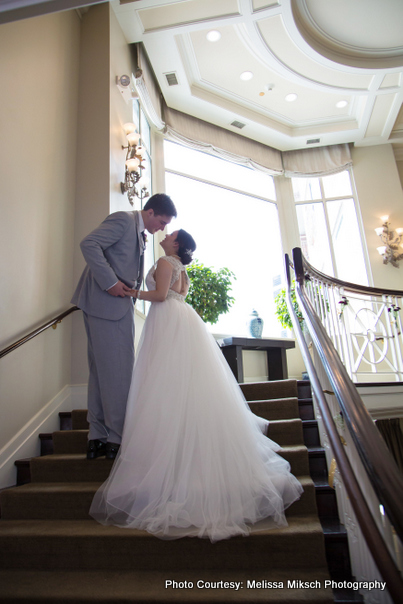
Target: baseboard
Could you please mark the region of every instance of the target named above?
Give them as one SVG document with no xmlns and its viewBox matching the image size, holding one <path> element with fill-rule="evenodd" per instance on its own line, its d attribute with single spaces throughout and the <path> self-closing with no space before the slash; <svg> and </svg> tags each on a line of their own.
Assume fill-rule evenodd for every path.
<svg viewBox="0 0 403 604">
<path fill-rule="evenodd" d="M 16 469 L 14 463 L 17 459 L 24 459 L 40 455 L 40 442 L 37 434 L 44 432 L 52 432 L 59 429 L 59 412 L 64 411 L 70 411 L 73 409 L 86 408 L 87 392 L 87 384 L 80 385 L 67 385 L 50 401 L 16 434 L 12 437 L 0 451 L 0 489 L 16 485 Z"/>
</svg>

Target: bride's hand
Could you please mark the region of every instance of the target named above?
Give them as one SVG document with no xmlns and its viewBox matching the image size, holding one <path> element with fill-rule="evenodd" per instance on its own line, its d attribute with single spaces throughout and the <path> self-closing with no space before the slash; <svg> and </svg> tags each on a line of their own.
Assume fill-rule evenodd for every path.
<svg viewBox="0 0 403 604">
<path fill-rule="evenodd" d="M 133 289 L 129 289 L 125 292 L 126 296 L 137 298 L 138 294 L 138 290 Z"/>
</svg>

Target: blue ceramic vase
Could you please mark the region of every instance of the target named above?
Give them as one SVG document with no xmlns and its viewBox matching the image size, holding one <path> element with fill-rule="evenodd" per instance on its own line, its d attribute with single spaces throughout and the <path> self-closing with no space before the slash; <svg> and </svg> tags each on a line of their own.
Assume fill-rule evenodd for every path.
<svg viewBox="0 0 403 604">
<path fill-rule="evenodd" d="M 260 338 L 262 337 L 263 327 L 263 323 L 264 325 L 263 319 L 259 317 L 257 310 L 253 310 L 250 316 L 249 325 L 249 331 L 251 336 L 255 338 Z"/>
</svg>

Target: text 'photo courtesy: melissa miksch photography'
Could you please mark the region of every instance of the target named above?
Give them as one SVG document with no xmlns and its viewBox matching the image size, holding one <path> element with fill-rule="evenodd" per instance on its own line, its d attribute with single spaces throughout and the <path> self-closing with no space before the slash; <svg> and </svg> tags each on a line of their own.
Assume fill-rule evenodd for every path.
<svg viewBox="0 0 403 604">
<path fill-rule="evenodd" d="M 237 592 L 244 589 L 279 590 L 286 589 L 290 590 L 319 589 L 349 589 L 355 591 L 361 590 L 368 591 L 378 590 L 383 591 L 386 589 L 386 582 L 376 580 L 372 581 L 334 580 L 319 580 L 305 581 L 298 579 L 288 579 L 285 581 L 276 581 L 249 579 L 238 581 L 234 581 L 218 580 L 210 581 L 203 579 L 199 579 L 195 581 L 180 581 L 168 579 L 165 582 L 165 589 L 170 590 L 192 590 L 196 589 L 207 590 L 231 590 Z"/>
</svg>

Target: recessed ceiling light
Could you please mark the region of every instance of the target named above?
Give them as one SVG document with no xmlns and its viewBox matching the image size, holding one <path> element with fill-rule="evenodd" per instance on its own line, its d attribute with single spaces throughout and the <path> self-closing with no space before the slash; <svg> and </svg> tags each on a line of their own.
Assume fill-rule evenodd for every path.
<svg viewBox="0 0 403 604">
<path fill-rule="evenodd" d="M 339 108 L 343 108 L 347 106 L 348 104 L 349 103 L 345 100 L 343 100 L 336 103 L 336 107 Z"/>
<path fill-rule="evenodd" d="M 298 97 L 297 98 L 297 94 L 293 93 L 286 95 L 285 99 L 287 102 L 291 102 L 295 101 Z"/>
<path fill-rule="evenodd" d="M 206 36 L 207 40 L 211 41 L 212 42 L 218 41 L 221 37 L 221 33 L 219 31 L 215 30 L 212 30 L 208 32 Z"/>
<path fill-rule="evenodd" d="M 253 73 L 249 71 L 245 71 L 240 75 L 240 79 L 247 81 L 253 78 Z"/>
</svg>

